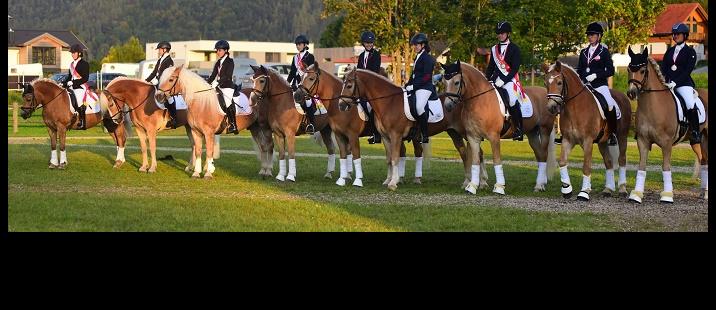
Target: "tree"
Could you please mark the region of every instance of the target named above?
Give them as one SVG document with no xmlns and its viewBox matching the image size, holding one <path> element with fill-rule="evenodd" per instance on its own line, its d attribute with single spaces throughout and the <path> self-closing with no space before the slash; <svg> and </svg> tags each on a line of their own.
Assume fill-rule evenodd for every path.
<svg viewBox="0 0 716 310">
<path fill-rule="evenodd" d="M 325 30 L 321 35 L 319 43 L 320 47 L 324 48 L 341 47 L 349 47 L 353 46 L 354 39 L 353 41 L 341 35 L 343 25 L 345 18 L 344 16 L 340 16 L 332 22 L 328 24 Z"/>
<path fill-rule="evenodd" d="M 138 38 L 132 36 L 125 44 L 118 46 L 112 46 L 109 51 L 109 53 L 102 59 L 101 63 L 137 63 L 145 59 L 145 50 L 141 45 Z"/>
<path fill-rule="evenodd" d="M 609 29 L 605 33 L 602 41 L 608 46 L 613 53 L 625 53 L 628 45 L 636 43 L 645 42 L 650 35 L 657 16 L 665 9 L 665 0 L 587 0 L 581 8 L 592 15 L 596 21 L 606 21 Z"/>
</svg>

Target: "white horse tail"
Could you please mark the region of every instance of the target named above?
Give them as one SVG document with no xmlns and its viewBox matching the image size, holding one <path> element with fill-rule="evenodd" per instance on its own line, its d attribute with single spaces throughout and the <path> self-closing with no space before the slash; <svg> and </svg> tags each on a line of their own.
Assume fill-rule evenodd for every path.
<svg viewBox="0 0 716 310">
<path fill-rule="evenodd" d="M 547 171 L 547 177 L 550 182 L 556 173 L 558 164 L 556 159 L 554 139 L 555 139 L 556 131 L 554 125 L 550 134 L 548 142 Z"/>
<path fill-rule="evenodd" d="M 312 135 L 311 139 L 312 137 L 313 142 L 322 147 L 324 146 L 323 140 L 322 137 L 322 133 L 321 135 L 320 131 L 317 131 Z"/>
<path fill-rule="evenodd" d="M 124 113 L 125 111 L 123 118 L 124 116 L 123 124 L 125 128 L 125 134 L 128 139 L 132 136 L 132 125 L 131 116 L 130 118 L 128 107 L 125 105 L 123 108 Z"/>
<path fill-rule="evenodd" d="M 619 163 L 618 165 L 619 150 L 619 146 L 618 144 L 616 145 L 608 146 L 608 148 L 609 154 L 612 160 L 612 165 L 614 170 L 618 171 Z"/>
</svg>

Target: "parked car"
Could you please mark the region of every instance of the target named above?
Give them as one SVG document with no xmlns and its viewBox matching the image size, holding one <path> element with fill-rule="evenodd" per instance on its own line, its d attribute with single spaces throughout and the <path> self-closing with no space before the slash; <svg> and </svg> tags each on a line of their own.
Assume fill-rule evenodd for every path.
<svg viewBox="0 0 716 310">
<path fill-rule="evenodd" d="M 284 79 L 287 79 L 291 68 L 290 64 L 276 63 L 266 63 L 262 66 L 269 68 L 275 69 Z M 252 77 L 254 72 L 251 68 L 247 66 L 247 71 L 236 79 L 238 85 L 239 82 L 243 83 L 244 87 L 249 87 L 253 84 Z"/>
<path fill-rule="evenodd" d="M 53 80 L 56 82 L 61 84 L 69 75 L 69 73 L 57 73 L 51 76 L 52 81 Z"/>
<path fill-rule="evenodd" d="M 127 76 L 125 74 L 117 73 L 102 73 L 102 88 L 106 88 L 109 83 L 114 79 L 121 76 L 123 77 Z M 90 89 L 97 89 L 97 74 L 95 73 L 91 73 L 88 79 L 88 83 L 90 87 Z"/>
</svg>

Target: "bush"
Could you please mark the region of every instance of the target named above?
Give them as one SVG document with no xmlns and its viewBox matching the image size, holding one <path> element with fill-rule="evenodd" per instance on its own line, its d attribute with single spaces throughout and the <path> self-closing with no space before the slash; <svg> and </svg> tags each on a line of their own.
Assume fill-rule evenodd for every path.
<svg viewBox="0 0 716 310">
<path fill-rule="evenodd" d="M 22 99 L 21 92 L 17 91 L 8 91 L 8 105 L 12 105 L 13 102 L 18 102 L 16 103 L 20 104 L 22 103 Z"/>
</svg>

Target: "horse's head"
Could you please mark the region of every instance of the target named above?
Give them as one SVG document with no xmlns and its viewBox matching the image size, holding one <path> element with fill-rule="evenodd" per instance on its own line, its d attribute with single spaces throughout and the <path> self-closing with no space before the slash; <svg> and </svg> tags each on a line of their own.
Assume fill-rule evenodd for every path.
<svg viewBox="0 0 716 310">
<path fill-rule="evenodd" d="M 21 113 L 21 117 L 24 119 L 28 119 L 32 114 L 37 107 L 38 103 L 35 97 L 34 90 L 33 86 L 29 83 L 24 84 L 20 84 L 23 89 L 22 96 L 23 104 L 21 107 L 22 112 Z"/>
<path fill-rule="evenodd" d="M 648 48 L 645 48 L 641 54 L 635 54 L 629 46 L 628 53 L 631 59 L 628 68 L 629 87 L 627 93 L 628 97 L 633 100 L 637 98 L 641 90 L 646 86 L 648 75 Z"/>
<path fill-rule="evenodd" d="M 294 102 L 299 103 L 306 100 L 311 96 L 317 94 L 320 76 L 321 72 L 317 62 L 307 67 L 304 75 L 302 79 L 301 83 L 298 88 L 294 94 Z"/>
<path fill-rule="evenodd" d="M 166 68 L 159 79 L 159 83 L 157 87 L 157 91 L 155 95 L 155 99 L 160 102 L 166 101 L 168 97 L 177 95 L 183 87 L 183 86 L 179 80 L 180 75 L 183 69 L 183 63 L 182 65 L 175 67 L 174 66 Z"/>
<path fill-rule="evenodd" d="M 556 115 L 560 113 L 564 104 L 564 97 L 566 94 L 566 82 L 564 74 L 562 72 L 562 63 L 558 60 L 552 67 L 545 64 L 542 65 L 543 72 L 545 72 L 545 87 L 547 90 L 547 109 L 551 114 Z"/>
<path fill-rule="evenodd" d="M 443 78 L 443 82 L 445 86 L 445 106 L 447 111 L 449 112 L 462 100 L 464 89 L 464 84 L 460 61 L 459 60 L 454 63 L 446 65 L 440 64 L 444 71 Z"/>
<path fill-rule="evenodd" d="M 352 105 L 357 105 L 359 95 L 357 74 L 356 67 L 352 67 L 344 76 L 342 90 L 340 95 L 339 104 L 339 110 L 344 111 L 348 111 Z"/>
<path fill-rule="evenodd" d="M 268 69 L 262 65 L 258 66 L 250 65 L 254 73 L 252 77 L 253 83 L 253 89 L 251 95 L 251 101 L 255 102 L 260 103 L 269 95 L 270 90 L 269 86 L 270 80 Z"/>
</svg>

